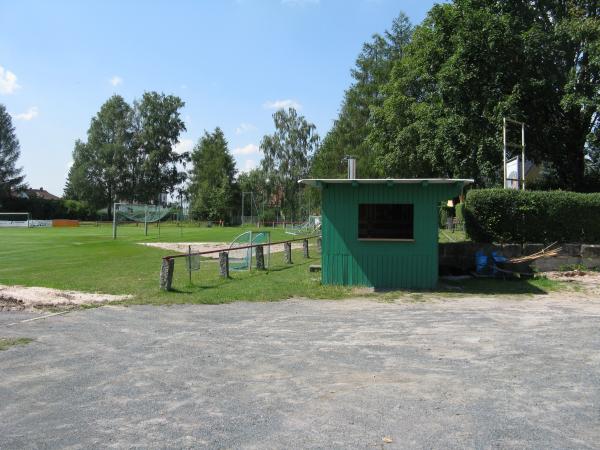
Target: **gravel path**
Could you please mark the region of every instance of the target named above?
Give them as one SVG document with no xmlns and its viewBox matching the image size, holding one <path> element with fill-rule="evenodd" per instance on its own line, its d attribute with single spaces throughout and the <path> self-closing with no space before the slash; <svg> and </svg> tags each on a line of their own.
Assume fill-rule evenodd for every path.
<svg viewBox="0 0 600 450">
<path fill-rule="evenodd" d="M 36 341 L 0 352 L 0 448 L 190 448 L 504 448 L 598 448 L 600 438 L 600 299 L 576 294 L 516 298 L 470 298 L 409 303 L 387 303 L 365 300 L 331 301 L 294 300 L 276 303 L 237 303 L 215 306 L 125 307 L 108 306 L 11 326 L 6 325 L 34 316 L 21 312 L 0 313 L 0 337 L 32 337 Z"/>
</svg>

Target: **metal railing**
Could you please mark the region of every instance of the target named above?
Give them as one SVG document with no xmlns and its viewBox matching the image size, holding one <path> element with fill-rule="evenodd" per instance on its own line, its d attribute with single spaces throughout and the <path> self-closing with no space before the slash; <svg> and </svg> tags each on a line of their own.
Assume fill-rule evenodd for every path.
<svg viewBox="0 0 600 450">
<path fill-rule="evenodd" d="M 167 291 L 171 290 L 173 281 L 174 267 L 175 259 L 182 258 L 199 257 L 217 253 L 219 255 L 220 277 L 229 278 L 229 252 L 233 251 L 251 249 L 257 249 L 256 256 L 256 266 L 258 270 L 264 270 L 264 247 L 270 247 L 276 245 L 284 245 L 284 255 L 286 264 L 292 264 L 291 251 L 291 243 L 303 241 L 303 254 L 304 258 L 309 258 L 308 241 L 311 239 L 316 239 L 318 249 L 320 250 L 321 242 L 321 235 L 318 234 L 280 241 L 245 245 L 231 248 L 227 247 L 224 248 L 176 254 L 163 256 L 160 275 L 160 288 Z"/>
</svg>

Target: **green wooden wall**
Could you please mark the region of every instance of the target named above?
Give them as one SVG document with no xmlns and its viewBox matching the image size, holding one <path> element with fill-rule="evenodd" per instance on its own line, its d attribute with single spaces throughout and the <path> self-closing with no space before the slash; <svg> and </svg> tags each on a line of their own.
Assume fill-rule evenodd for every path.
<svg viewBox="0 0 600 450">
<path fill-rule="evenodd" d="M 415 288 L 422 289 L 435 287 L 438 279 L 438 210 L 440 202 L 455 197 L 461 192 L 462 184 L 356 184 L 322 184 L 322 280 L 323 284 L 372 286 L 378 288 Z M 358 207 L 359 203 L 412 203 L 414 207 L 414 242 L 382 241 L 358 241 Z"/>
</svg>

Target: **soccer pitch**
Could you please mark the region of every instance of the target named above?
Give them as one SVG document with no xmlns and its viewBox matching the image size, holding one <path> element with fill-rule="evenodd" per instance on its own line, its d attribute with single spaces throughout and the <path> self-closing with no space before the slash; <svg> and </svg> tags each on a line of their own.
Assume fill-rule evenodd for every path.
<svg viewBox="0 0 600 450">
<path fill-rule="evenodd" d="M 271 255 L 271 268 L 263 273 L 255 270 L 232 272 L 229 280 L 219 278 L 216 260 L 202 261 L 200 271 L 192 272 L 192 284 L 189 283 L 184 257 L 176 261 L 173 293 L 159 291 L 159 274 L 162 257 L 174 252 L 139 244 L 149 242 L 229 242 L 245 231 L 258 229 L 247 227 L 212 227 L 161 225 L 160 233 L 155 225 L 149 227 L 149 236 L 144 236 L 143 226 L 119 226 L 118 240 L 112 240 L 112 226 L 104 224 L 100 226 L 83 226 L 76 228 L 13 228 L 0 230 L 0 284 L 49 287 L 57 289 L 132 295 L 131 303 L 220 303 L 241 300 L 255 301 L 278 300 L 296 296 L 316 298 L 338 298 L 350 295 L 352 291 L 346 288 L 321 285 L 319 273 L 309 273 L 308 266 L 320 262 L 316 249 L 311 248 L 311 259 L 302 258 L 301 250 L 294 250 L 293 265 L 285 265 L 282 252 Z M 290 239 L 283 229 L 264 228 L 271 233 L 272 241 Z"/>
</svg>

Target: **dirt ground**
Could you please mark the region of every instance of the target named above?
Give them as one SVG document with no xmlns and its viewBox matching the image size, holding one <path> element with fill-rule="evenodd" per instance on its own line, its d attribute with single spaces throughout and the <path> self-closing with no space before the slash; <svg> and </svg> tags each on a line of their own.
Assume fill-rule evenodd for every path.
<svg viewBox="0 0 600 450">
<path fill-rule="evenodd" d="M 92 304 L 105 303 L 126 300 L 132 296 L 126 295 L 116 295 L 93 293 L 87 293 L 76 291 L 69 291 L 40 287 L 29 287 L 14 285 L 12 286 L 0 285 L 0 312 L 4 311 L 23 310 L 32 310 L 36 308 L 55 307 L 74 307 L 87 304 Z"/>
<path fill-rule="evenodd" d="M 34 342 L 0 352 L 0 448 L 269 448 L 368 449 L 417 448 L 596 449 L 600 440 L 600 296 L 576 291 L 544 295 L 498 296 L 469 296 L 433 299 L 382 301 L 364 299 L 333 301 L 294 300 L 271 303 L 240 302 L 224 305 L 137 306 L 133 307 L 110 306 L 76 311 L 42 320 L 22 323 L 33 315 L 19 311 L 0 314 L 0 336 L 34 338 Z"/>
<path fill-rule="evenodd" d="M 578 284 L 579 285 L 590 293 L 596 293 L 600 294 L 600 272 L 594 271 L 584 271 L 577 270 L 573 271 L 553 272 L 545 272 L 546 276 L 551 279 L 563 282 Z"/>
</svg>

